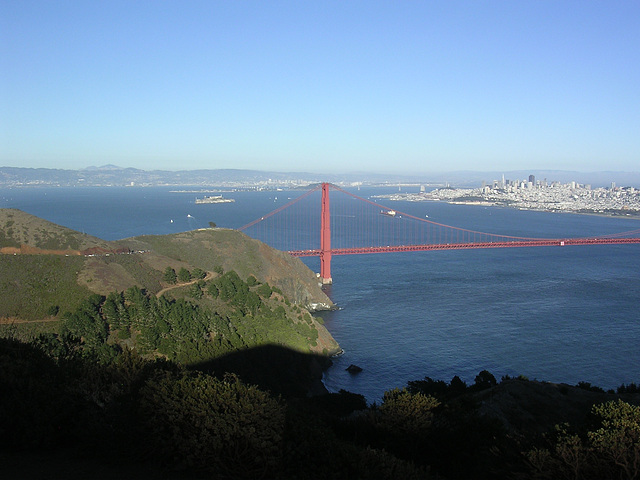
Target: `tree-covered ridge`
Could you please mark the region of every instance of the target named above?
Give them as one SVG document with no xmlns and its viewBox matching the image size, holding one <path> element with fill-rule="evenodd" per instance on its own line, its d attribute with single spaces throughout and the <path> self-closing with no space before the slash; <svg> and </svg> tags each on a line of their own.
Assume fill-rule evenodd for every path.
<svg viewBox="0 0 640 480">
<path fill-rule="evenodd" d="M 478 395 L 493 399 L 497 387 L 534 384 L 525 379 L 504 379 L 498 383 L 488 371 L 481 372 L 470 387 L 456 378 L 449 383 L 427 379 L 387 392 L 379 405 L 367 406 L 362 396 L 344 391 L 312 398 L 279 397 L 246 383 L 233 374 L 216 377 L 197 371 L 190 371 L 168 360 L 145 358 L 126 348 L 112 359 L 97 363 L 74 338 L 43 336 L 27 344 L 8 339 L 0 339 L 0 456 L 6 478 L 49 478 L 52 466 L 48 463 L 36 470 L 37 460 L 25 464 L 12 460 L 13 454 L 35 460 L 46 452 L 55 452 L 59 461 L 68 457 L 94 462 L 94 472 L 111 469 L 113 478 L 131 478 L 133 469 L 139 472 L 134 478 L 168 478 L 395 479 L 510 479 L 515 478 L 638 479 L 640 408 L 609 394 L 585 408 L 593 413 L 584 421 L 570 426 L 562 422 L 541 437 L 527 430 L 511 431 L 495 418 L 483 415 Z M 60 469 L 66 462 L 56 462 L 55 472 L 72 480 L 86 478 L 86 474 Z"/>
<path fill-rule="evenodd" d="M 242 279 L 252 276 L 262 282 L 266 282 L 284 292 L 291 302 L 301 305 L 322 304 L 328 308 L 333 305 L 321 288 L 315 275 L 297 258 L 292 257 L 285 253 L 274 249 L 238 231 L 218 228 L 209 228 L 167 235 L 146 235 L 127 239 L 126 244 L 134 250 L 143 250 L 211 272 L 218 266 L 226 271 L 235 270 Z M 179 273 L 178 267 L 175 274 Z"/>
<path fill-rule="evenodd" d="M 306 310 L 294 305 L 278 290 L 265 283 L 261 284 L 252 276 L 245 282 L 233 270 L 208 281 L 201 279 L 185 287 L 190 298 L 169 298 L 165 295 L 158 297 L 148 294 L 135 285 L 123 292 L 113 292 L 105 297 L 95 294 L 90 296 L 74 311 L 64 313 L 61 333 L 81 339 L 83 347 L 88 353 L 107 359 L 115 355 L 124 346 L 136 349 L 143 354 L 158 355 L 182 364 L 191 364 L 222 356 L 236 350 L 268 344 L 281 345 L 302 352 L 334 353 L 325 347 L 323 352 L 318 343 L 319 336 L 316 322 Z"/>
</svg>

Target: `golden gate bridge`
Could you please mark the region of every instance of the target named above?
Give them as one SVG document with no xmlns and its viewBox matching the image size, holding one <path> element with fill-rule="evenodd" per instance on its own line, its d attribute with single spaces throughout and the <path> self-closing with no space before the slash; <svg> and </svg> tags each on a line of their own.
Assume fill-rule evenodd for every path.
<svg viewBox="0 0 640 480">
<path fill-rule="evenodd" d="M 253 237 L 297 257 L 316 256 L 320 257 L 320 279 L 323 284 L 331 284 L 331 257 L 337 255 L 344 255 L 441 250 L 555 246 L 640 244 L 640 229 L 598 236 L 557 238 L 540 238 L 494 234 L 452 226 L 398 211 L 361 197 L 332 184 L 323 183 L 239 229 Z M 341 201 L 330 208 L 330 190 L 342 195 Z M 317 218 L 318 205 L 320 209 L 320 222 Z"/>
</svg>

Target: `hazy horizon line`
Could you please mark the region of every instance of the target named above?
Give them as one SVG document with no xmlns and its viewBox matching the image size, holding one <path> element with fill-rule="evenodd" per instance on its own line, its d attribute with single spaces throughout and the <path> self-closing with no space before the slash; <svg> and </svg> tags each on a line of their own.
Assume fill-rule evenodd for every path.
<svg viewBox="0 0 640 480">
<path fill-rule="evenodd" d="M 136 170 L 149 172 L 153 171 L 174 172 L 217 171 L 257 172 L 286 174 L 343 175 L 409 175 L 418 174 L 422 175 L 433 174 L 441 175 L 446 174 L 465 174 L 535 172 L 581 173 L 586 174 L 611 173 L 622 174 L 620 173 L 640 174 L 640 170 L 615 170 L 609 169 L 591 170 L 542 168 L 538 167 L 503 169 L 497 169 L 493 168 L 485 169 L 428 170 L 386 171 L 379 170 L 365 171 L 361 170 L 332 172 L 320 172 L 309 170 L 283 170 L 227 167 L 211 168 L 179 168 L 175 169 L 157 168 L 144 168 L 129 166 L 121 166 L 113 164 L 106 164 L 102 165 L 90 165 L 79 168 L 63 168 L 28 166 L 2 165 L 0 168 L 11 168 L 41 170 L 61 170 L 72 171 L 95 170 Z"/>
</svg>

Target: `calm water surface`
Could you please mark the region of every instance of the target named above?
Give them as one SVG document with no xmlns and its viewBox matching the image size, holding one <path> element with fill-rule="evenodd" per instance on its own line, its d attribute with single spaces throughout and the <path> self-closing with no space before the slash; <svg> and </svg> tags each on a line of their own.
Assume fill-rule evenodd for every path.
<svg viewBox="0 0 640 480">
<path fill-rule="evenodd" d="M 322 314 L 326 325 L 345 351 L 325 374 L 325 383 L 331 391 L 345 389 L 364 394 L 370 402 L 379 400 L 384 391 L 427 376 L 448 381 L 456 374 L 471 384 L 479 370 L 489 369 L 497 378 L 507 374 L 573 384 L 583 380 L 609 389 L 640 379 L 640 245 L 617 246 L 547 247 L 403 253 L 333 257 L 332 268 L 333 285 L 326 292 L 342 309 Z M 170 188 L 86 188 L 0 189 L 0 207 L 18 208 L 51 221 L 110 241 L 142 234 L 165 234 L 204 227 L 212 220 L 222 227 L 238 228 L 285 203 L 300 192 L 224 192 L 225 197 L 236 199 L 233 204 L 194 205 L 195 193 L 170 193 Z M 631 219 L 523 211 L 509 209 L 450 205 L 437 202 L 382 202 L 397 210 L 451 225 L 498 234 L 544 237 L 585 236 L 618 232 L 638 228 L 639 222 Z M 357 375 L 349 375 L 344 369 L 353 362 L 365 370 Z M 391 191 L 380 189 L 362 189 L 358 194 L 363 197 Z M 315 272 L 320 268 L 318 259 L 303 259 Z M 342 201 L 335 195 L 331 203 Z"/>
</svg>

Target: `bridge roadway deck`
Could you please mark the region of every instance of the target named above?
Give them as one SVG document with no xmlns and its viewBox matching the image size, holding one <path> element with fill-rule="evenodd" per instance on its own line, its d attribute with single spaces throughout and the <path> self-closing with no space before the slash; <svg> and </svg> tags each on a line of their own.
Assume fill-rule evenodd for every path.
<svg viewBox="0 0 640 480">
<path fill-rule="evenodd" d="M 339 255 L 385 253 L 419 251 L 462 249 L 503 248 L 526 247 L 555 246 L 596 245 L 627 244 L 640 244 L 640 238 L 570 238 L 566 239 L 551 239 L 529 240 L 502 242 L 453 243 L 443 244 L 408 245 L 352 248 L 339 248 L 330 250 L 331 255 Z M 319 248 L 309 250 L 301 250 L 289 251 L 288 253 L 295 257 L 316 256 L 320 256 L 322 252 Z"/>
</svg>

